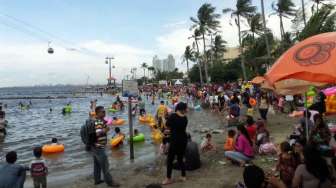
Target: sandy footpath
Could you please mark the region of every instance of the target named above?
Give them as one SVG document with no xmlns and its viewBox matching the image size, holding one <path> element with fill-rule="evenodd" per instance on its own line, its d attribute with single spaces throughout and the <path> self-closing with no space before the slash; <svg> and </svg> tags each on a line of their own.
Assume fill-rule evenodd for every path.
<svg viewBox="0 0 336 188">
<path fill-rule="evenodd" d="M 188 180 L 185 182 L 175 182 L 177 183 L 164 187 L 175 188 L 187 187 L 196 188 L 203 188 L 207 187 L 212 188 L 228 188 L 233 187 L 238 181 L 242 180 L 242 168 L 233 165 L 227 162 L 224 157 L 224 151 L 222 150 L 226 133 L 223 127 L 224 133 L 217 134 L 213 134 L 213 139 L 217 146 L 219 151 L 217 152 L 202 154 L 201 158 L 202 162 L 202 166 L 201 169 L 191 172 L 187 172 L 187 176 Z M 158 157 L 150 162 L 129 166 L 123 169 L 112 168 L 111 171 L 115 179 L 122 184 L 122 187 L 135 188 L 140 188 L 153 183 L 159 183 L 164 179 L 166 170 L 164 161 L 164 157 Z M 296 119 L 290 118 L 282 114 L 275 115 L 270 115 L 269 118 L 268 127 L 276 143 L 280 143 L 292 131 L 292 125 L 299 121 Z M 93 178 L 89 176 L 82 176 L 67 182 L 59 182 L 54 185 L 50 185 L 50 187 L 79 188 L 100 187 L 102 188 L 107 186 L 105 185 L 93 186 Z M 275 165 L 274 157 L 270 156 L 257 156 L 253 163 L 263 167 L 266 171 L 271 169 Z M 180 171 L 174 171 L 172 175 L 176 181 L 180 176 Z M 194 130 L 196 133 L 198 130 Z"/>
</svg>

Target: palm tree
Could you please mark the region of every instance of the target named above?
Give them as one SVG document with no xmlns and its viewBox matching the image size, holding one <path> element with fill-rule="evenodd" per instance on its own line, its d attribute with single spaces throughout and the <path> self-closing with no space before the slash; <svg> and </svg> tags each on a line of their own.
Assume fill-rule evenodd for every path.
<svg viewBox="0 0 336 188">
<path fill-rule="evenodd" d="M 206 53 L 206 41 L 205 36 L 207 33 L 211 33 L 218 30 L 220 27 L 220 22 L 218 19 L 220 18 L 220 14 L 215 13 L 215 7 L 208 3 L 204 3 L 199 9 L 197 13 L 197 18 L 193 18 L 193 17 L 190 18 L 191 20 L 194 24 L 191 29 L 199 28 L 198 29 L 202 37 L 203 43 L 203 54 L 204 58 L 205 80 L 207 84 L 209 82 L 208 71 L 208 61 Z"/>
<path fill-rule="evenodd" d="M 153 66 L 150 66 L 146 69 L 148 69 L 148 72 L 150 72 L 152 76 L 153 76 L 155 69 Z M 149 75 L 148 74 L 148 76 L 149 76 Z"/>
<path fill-rule="evenodd" d="M 327 0 L 311 0 L 316 4 L 316 11 L 319 12 L 319 5 L 321 4 L 325 4 L 323 2 Z M 313 4 L 312 11 L 313 9 L 314 11 L 315 7 Z"/>
<path fill-rule="evenodd" d="M 243 35 L 250 33 L 252 34 L 252 38 L 255 39 L 255 35 L 261 35 L 263 31 L 262 18 L 261 14 L 257 13 L 258 14 L 254 14 L 247 18 L 248 23 L 249 27 L 249 30 L 243 31 L 242 30 Z"/>
<path fill-rule="evenodd" d="M 144 81 L 146 84 L 145 70 L 146 70 L 148 66 L 147 63 L 143 62 L 141 66 L 142 69 L 143 67 L 144 73 Z"/>
<path fill-rule="evenodd" d="M 189 77 L 189 59 L 191 62 L 194 58 L 194 52 L 192 48 L 188 45 L 185 49 L 184 53 L 182 59 L 183 57 L 183 62 L 186 62 L 187 66 L 187 74 Z"/>
<path fill-rule="evenodd" d="M 262 17 L 263 25 L 263 31 L 266 47 L 267 53 L 267 57 L 270 61 L 271 55 L 271 53 L 269 41 L 267 35 L 269 31 L 267 28 L 266 23 L 265 11 L 264 4 L 264 0 L 261 0 Z"/>
<path fill-rule="evenodd" d="M 198 64 L 197 62 L 199 68 L 200 80 L 201 86 L 203 86 L 203 80 L 202 67 L 200 59 L 200 52 L 198 42 L 200 35 L 201 35 L 199 30 L 196 28 L 194 31 L 193 37 L 192 35 L 191 38 L 194 38 L 193 47 L 193 49 L 196 49 L 196 51 L 194 55 L 195 56 L 195 60 L 199 61 L 198 62 Z"/>
<path fill-rule="evenodd" d="M 224 54 L 227 50 L 226 51 L 226 46 L 224 46 L 228 43 L 225 40 L 224 41 L 220 35 L 218 35 L 216 36 L 215 37 L 212 49 L 215 61 L 215 62 L 219 62 L 223 59 L 224 55 Z"/>
<path fill-rule="evenodd" d="M 251 0 L 237 0 L 236 7 L 236 9 L 235 10 L 231 9 L 224 9 L 223 12 L 224 14 L 230 12 L 231 12 L 231 17 L 235 17 L 236 18 L 235 21 L 237 25 L 238 29 L 238 33 L 240 49 L 241 59 L 241 63 L 244 79 L 245 80 L 247 80 L 247 77 L 245 67 L 245 58 L 243 52 L 242 44 L 241 29 L 241 18 L 247 18 L 254 14 L 256 10 L 256 7 L 252 5 L 252 4 Z"/>
<path fill-rule="evenodd" d="M 273 2 L 272 7 L 272 8 L 275 12 L 272 14 L 276 14 L 279 16 L 280 22 L 280 27 L 281 39 L 283 39 L 285 34 L 285 31 L 283 23 L 283 19 L 284 17 L 287 18 L 290 16 L 295 16 L 296 10 L 294 9 L 295 5 L 292 1 L 293 0 L 278 0 L 278 1 L 275 5 Z"/>
</svg>

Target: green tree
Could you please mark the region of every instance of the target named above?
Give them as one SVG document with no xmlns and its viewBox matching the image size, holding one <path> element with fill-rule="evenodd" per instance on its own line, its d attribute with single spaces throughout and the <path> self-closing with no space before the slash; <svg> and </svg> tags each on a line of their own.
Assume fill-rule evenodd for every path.
<svg viewBox="0 0 336 188">
<path fill-rule="evenodd" d="M 144 71 L 144 78 L 143 76 L 144 80 L 145 85 L 146 83 L 146 79 L 145 70 L 146 70 L 148 66 L 147 63 L 143 62 L 141 66 L 141 67 Z"/>
<path fill-rule="evenodd" d="M 206 3 L 199 8 L 199 9 L 197 13 L 197 18 L 192 17 L 190 18 L 191 20 L 194 24 L 191 29 L 198 28 L 199 31 L 202 37 L 203 43 L 203 57 L 205 73 L 205 80 L 207 84 L 209 82 L 208 78 L 208 60 L 206 54 L 206 39 L 205 37 L 207 33 L 211 33 L 218 30 L 220 27 L 220 22 L 218 19 L 220 18 L 220 14 L 215 13 L 216 8 L 211 5 L 212 4 Z"/>
<path fill-rule="evenodd" d="M 224 40 L 223 39 L 220 35 L 217 35 L 214 40 L 212 49 L 214 57 L 214 62 L 220 62 L 222 61 L 224 57 L 224 53 L 227 51 L 226 46 L 227 42 Z"/>
<path fill-rule="evenodd" d="M 149 73 L 148 74 L 148 78 L 149 76 L 149 74 L 150 72 L 152 76 L 153 74 L 154 76 L 155 68 L 152 66 L 148 66 L 150 67 L 147 67 Z"/>
<path fill-rule="evenodd" d="M 325 0 L 310 0 L 316 4 L 312 6 L 312 12 L 315 12 L 315 5 L 316 7 L 316 12 L 318 13 L 319 12 L 319 8 L 320 4 L 326 5 L 323 3 L 327 1 Z"/>
<path fill-rule="evenodd" d="M 194 29 L 194 33 L 192 37 L 194 40 L 193 45 L 193 49 L 196 49 L 192 51 L 196 52 L 194 53 L 195 57 L 196 62 L 197 61 L 199 73 L 200 82 L 201 86 L 203 85 L 203 81 L 202 64 L 200 58 L 200 52 L 199 47 L 198 40 L 201 34 L 199 30 L 199 29 L 195 28 L 197 29 Z"/>
<path fill-rule="evenodd" d="M 253 38 L 254 39 L 256 35 L 260 36 L 263 32 L 262 18 L 261 14 L 257 13 L 258 14 L 254 14 L 247 18 L 248 23 L 249 27 L 249 30 L 243 31 L 242 30 L 243 35 L 247 35 L 247 34 L 251 33 Z"/>
<path fill-rule="evenodd" d="M 193 61 L 194 59 L 194 52 L 192 48 L 188 45 L 189 46 L 186 46 L 184 53 L 182 57 L 183 61 L 181 62 L 186 62 L 187 66 L 187 73 L 189 76 L 189 61 Z"/>
<path fill-rule="evenodd" d="M 241 66 L 244 78 L 246 81 L 247 77 L 245 67 L 245 58 L 243 54 L 242 42 L 241 31 L 241 19 L 250 17 L 255 13 L 256 9 L 256 7 L 252 5 L 252 4 L 251 0 L 237 0 L 236 6 L 235 9 L 225 9 L 224 8 L 223 13 L 227 13 L 231 12 L 231 17 L 235 17 L 235 22 L 238 28 L 238 33 L 240 49 L 241 57 Z"/>
<path fill-rule="evenodd" d="M 324 5 L 324 6 L 320 8 L 320 11 L 314 13 L 309 20 L 307 24 L 299 34 L 298 35 L 296 39 L 300 41 L 312 36 L 322 33 L 328 32 L 332 32 L 336 31 L 336 13 L 332 10 L 334 10 L 335 6 L 328 5 Z"/>
<path fill-rule="evenodd" d="M 288 18 L 291 16 L 295 16 L 296 10 L 294 9 L 295 5 L 292 1 L 293 0 L 278 0 L 276 4 L 274 3 L 272 3 L 272 8 L 275 12 L 272 14 L 276 14 L 279 16 L 280 22 L 280 27 L 281 39 L 283 39 L 285 34 L 285 31 L 283 23 L 283 18 Z"/>
</svg>

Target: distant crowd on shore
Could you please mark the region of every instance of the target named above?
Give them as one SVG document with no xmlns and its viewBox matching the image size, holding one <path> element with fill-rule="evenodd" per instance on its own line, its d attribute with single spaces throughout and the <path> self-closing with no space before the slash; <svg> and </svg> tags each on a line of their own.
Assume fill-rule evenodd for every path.
<svg viewBox="0 0 336 188">
<path fill-rule="evenodd" d="M 140 89 L 140 97 L 134 99 L 138 103 L 132 106 L 132 113 L 139 114 L 141 118 L 146 120 L 151 115 L 146 112 L 146 106 L 142 97 L 146 97 L 153 104 L 160 100 L 154 119 L 150 126 L 153 134 L 155 131 L 160 139 L 160 148 L 161 154 L 167 156 L 166 167 L 166 177 L 161 184 L 168 185 L 175 182 L 172 176 L 173 168 L 181 171 L 181 181 L 187 181 L 186 170 L 195 170 L 201 168 L 200 153 L 224 151 L 223 159 L 226 159 L 233 164 L 244 168 L 243 181 L 236 186 L 240 188 L 262 188 L 266 187 L 283 188 L 323 188 L 332 187 L 335 183 L 335 176 L 336 160 L 335 156 L 336 146 L 335 135 L 329 128 L 325 120 L 325 105 L 323 92 L 316 90 L 313 102 L 308 110 L 300 111 L 298 125 L 293 126 L 293 133 L 285 140 L 279 144 L 275 143 L 268 128 L 269 120 L 268 114 L 284 113 L 291 114 L 307 105 L 301 96 L 283 96 L 263 91 L 256 85 L 247 82 L 218 85 L 209 85 L 201 87 L 195 85 L 187 86 L 166 86 L 162 87 L 146 86 Z M 97 100 L 90 102 L 90 112 L 89 118 L 80 130 L 83 143 L 87 146 L 86 149 L 92 153 L 94 167 L 93 172 L 95 186 L 104 182 L 111 187 L 118 187 L 122 186 L 110 174 L 108 157 L 105 150 L 108 143 L 108 133 L 110 129 L 106 120 L 106 108 L 97 105 Z M 33 178 L 35 187 L 46 187 L 46 177 L 48 173 L 48 168 L 42 157 L 42 147 L 35 147 L 33 151 L 35 159 L 28 168 L 15 164 L 18 155 L 14 151 L 7 153 L 6 158 L 7 163 L 0 167 L 0 187 L 23 187 L 26 171 L 29 170 Z M 192 135 L 187 133 L 188 121 L 187 115 L 189 110 L 208 109 L 226 118 L 227 124 L 222 127 L 226 130 L 225 145 L 219 148 L 212 140 L 211 132 L 204 133 L 204 138 L 200 146 L 191 139 Z M 254 165 L 253 161 L 257 155 L 264 155 L 277 156 L 277 163 L 271 172 L 265 172 L 259 167 Z M 123 103 L 118 96 L 111 106 L 111 111 L 124 109 Z M 115 128 L 115 136 L 124 136 L 119 129 Z M 5 117 L 5 113 L 0 111 L 0 117 Z M 139 132 L 135 130 L 133 136 L 138 136 Z M 258 117 L 256 121 L 254 117 Z"/>
</svg>

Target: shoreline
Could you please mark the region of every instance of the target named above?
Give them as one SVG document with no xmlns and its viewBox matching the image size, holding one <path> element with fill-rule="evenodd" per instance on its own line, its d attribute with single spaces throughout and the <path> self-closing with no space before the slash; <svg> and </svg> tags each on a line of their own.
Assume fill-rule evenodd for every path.
<svg viewBox="0 0 336 188">
<path fill-rule="evenodd" d="M 225 160 L 223 148 L 224 143 L 224 139 L 226 136 L 226 129 L 224 126 L 220 129 L 224 132 L 216 134 L 213 134 L 213 142 L 216 144 L 218 152 L 201 153 L 201 157 L 202 165 L 200 169 L 191 172 L 187 171 L 187 182 L 179 182 L 163 187 L 175 188 L 186 187 L 199 188 L 203 188 L 210 185 L 214 188 L 230 188 L 230 187 L 234 188 L 237 182 L 242 181 L 242 176 L 243 168 L 231 164 Z M 165 161 L 165 156 L 156 156 L 143 163 L 138 165 L 132 166 L 132 164 L 118 169 L 113 167 L 110 171 L 115 180 L 122 185 L 121 187 L 139 188 L 151 184 L 161 184 L 161 183 L 165 177 L 166 170 Z M 268 128 L 269 128 L 275 143 L 277 144 L 285 139 L 292 129 L 292 125 L 296 123 L 298 119 L 289 118 L 284 114 L 277 114 L 275 115 L 270 115 Z M 60 186 L 66 188 L 75 188 L 104 187 L 108 187 L 104 184 L 97 186 L 93 186 L 93 177 L 88 174 L 70 182 L 56 185 L 50 185 L 50 187 Z M 274 167 L 277 156 L 263 156 L 257 155 L 253 162 L 267 171 Z M 179 171 L 173 171 L 173 180 L 179 179 L 180 175 Z M 200 130 L 201 126 L 193 130 L 193 135 L 202 134 Z"/>
</svg>

